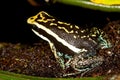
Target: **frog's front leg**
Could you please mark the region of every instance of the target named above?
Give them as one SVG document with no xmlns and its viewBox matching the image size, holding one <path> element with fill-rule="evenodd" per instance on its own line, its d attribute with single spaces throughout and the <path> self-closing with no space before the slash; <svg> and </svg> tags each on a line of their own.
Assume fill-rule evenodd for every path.
<svg viewBox="0 0 120 80">
<path fill-rule="evenodd" d="M 56 60 L 60 65 L 62 68 L 63 69 L 65 69 L 64 59 L 61 57 L 63 56 L 62 53 L 58 52 L 55 47 L 53 43 L 51 42 L 49 42 L 49 43 L 51 50 L 54 54 Z"/>
<path fill-rule="evenodd" d="M 60 58 L 57 56 L 57 52 L 55 47 L 53 43 L 51 42 L 49 42 L 50 47 L 52 52 L 53 52 L 56 59 Z"/>
</svg>

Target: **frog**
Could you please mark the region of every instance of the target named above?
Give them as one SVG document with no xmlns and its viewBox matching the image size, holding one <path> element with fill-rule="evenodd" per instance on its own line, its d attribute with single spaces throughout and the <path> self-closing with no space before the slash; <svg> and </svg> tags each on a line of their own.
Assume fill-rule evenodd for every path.
<svg viewBox="0 0 120 80">
<path fill-rule="evenodd" d="M 104 39 L 107 38 L 103 36 L 105 35 L 104 32 L 100 29 L 99 29 L 96 27 L 90 28 L 92 29 L 85 28 L 85 29 L 77 25 L 59 20 L 51 15 L 44 11 L 41 11 L 35 15 L 28 18 L 27 21 L 28 24 L 33 25 L 32 28 L 31 28 L 34 33 L 42 39 L 48 42 L 51 50 L 54 55 L 55 58 L 58 63 L 59 63 L 63 70 L 67 69 L 71 67 L 76 71 L 76 72 L 64 74 L 63 76 L 75 75 L 78 74 L 85 73 L 89 71 L 102 64 L 104 60 L 103 57 L 98 55 L 96 51 L 97 51 L 97 49 L 109 48 L 111 46 L 109 43 L 108 39 Z"/>
</svg>

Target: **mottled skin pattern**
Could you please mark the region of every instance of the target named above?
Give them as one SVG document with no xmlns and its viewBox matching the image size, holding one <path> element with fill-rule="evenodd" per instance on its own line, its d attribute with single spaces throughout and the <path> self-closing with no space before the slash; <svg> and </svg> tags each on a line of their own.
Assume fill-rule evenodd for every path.
<svg viewBox="0 0 120 80">
<path fill-rule="evenodd" d="M 103 59 L 101 56 L 97 56 L 96 51 L 98 49 L 102 48 L 106 48 L 110 47 L 109 41 L 108 41 L 107 37 L 103 31 L 95 27 L 91 29 L 83 29 L 80 27 L 79 26 L 64 22 L 58 20 L 47 13 L 43 11 L 41 11 L 36 15 L 32 17 L 30 17 L 27 21 L 29 24 L 36 25 L 32 27 L 33 32 L 44 40 L 48 41 L 48 42 L 50 45 L 52 52 L 53 52 L 56 59 L 60 64 L 63 69 L 66 69 L 70 67 L 70 66 L 75 69 L 79 73 L 74 73 L 66 74 L 63 76 L 73 75 L 84 72 L 86 72 L 103 63 Z"/>
</svg>

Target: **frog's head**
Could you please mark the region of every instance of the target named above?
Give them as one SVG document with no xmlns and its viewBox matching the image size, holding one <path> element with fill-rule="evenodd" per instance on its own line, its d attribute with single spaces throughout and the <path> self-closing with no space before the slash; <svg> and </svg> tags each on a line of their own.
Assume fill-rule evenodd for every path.
<svg viewBox="0 0 120 80">
<path fill-rule="evenodd" d="M 30 17 L 27 21 L 27 23 L 31 24 L 35 24 L 35 22 L 37 22 L 41 24 L 43 23 L 52 22 L 55 20 L 52 16 L 47 13 L 43 11 L 39 12 L 37 15 Z"/>
</svg>

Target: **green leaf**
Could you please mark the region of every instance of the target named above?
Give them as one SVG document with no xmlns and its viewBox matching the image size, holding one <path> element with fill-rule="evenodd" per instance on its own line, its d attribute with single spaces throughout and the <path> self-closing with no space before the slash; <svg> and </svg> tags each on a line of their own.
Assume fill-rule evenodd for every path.
<svg viewBox="0 0 120 80">
<path fill-rule="evenodd" d="M 4 71 L 0 71 L 0 80 L 103 80 L 104 77 L 90 77 L 76 78 L 53 78 L 41 77 L 29 76 L 21 74 L 16 74 L 12 72 Z"/>
<path fill-rule="evenodd" d="M 82 7 L 95 10 L 99 10 L 109 12 L 120 12 L 120 5 L 109 5 L 99 4 L 92 2 L 89 0 L 54 0 L 54 2 L 56 2 L 69 5 Z"/>
</svg>

